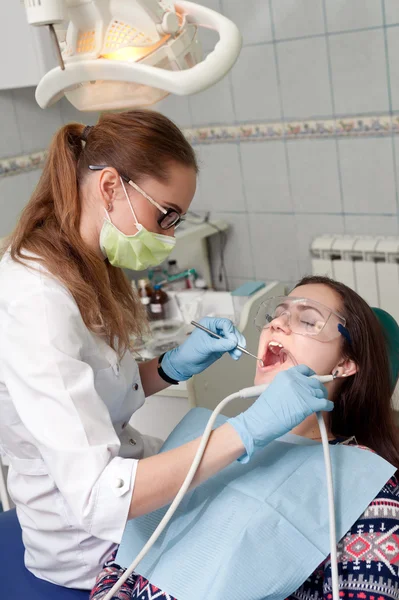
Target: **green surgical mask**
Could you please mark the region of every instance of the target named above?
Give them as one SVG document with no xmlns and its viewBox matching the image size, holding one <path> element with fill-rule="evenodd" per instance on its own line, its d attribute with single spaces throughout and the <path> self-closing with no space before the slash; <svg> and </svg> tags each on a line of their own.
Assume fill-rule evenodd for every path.
<svg viewBox="0 0 399 600">
<path fill-rule="evenodd" d="M 175 237 L 158 234 L 149 231 L 142 225 L 138 221 L 125 187 L 123 180 L 121 178 L 121 183 L 135 221 L 136 226 L 138 230 L 136 234 L 132 235 L 127 235 L 121 232 L 112 222 L 108 212 L 101 230 L 100 237 L 100 247 L 103 253 L 112 265 L 117 267 L 130 269 L 136 271 L 141 271 L 153 266 L 161 264 L 171 253 L 176 243 Z"/>
</svg>

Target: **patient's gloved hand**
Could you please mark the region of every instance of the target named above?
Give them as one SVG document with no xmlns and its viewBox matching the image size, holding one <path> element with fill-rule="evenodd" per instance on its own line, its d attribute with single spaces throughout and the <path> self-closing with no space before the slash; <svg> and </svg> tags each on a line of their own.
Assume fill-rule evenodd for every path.
<svg viewBox="0 0 399 600">
<path fill-rule="evenodd" d="M 209 334 L 197 328 L 191 334 L 187 340 L 179 347 L 167 352 L 162 360 L 162 368 L 168 377 L 177 381 L 185 381 L 195 374 L 200 373 L 210 366 L 227 351 L 233 359 L 237 360 L 242 354 L 236 347 L 237 345 L 246 346 L 246 341 L 243 335 L 236 329 L 234 325 L 229 319 L 221 318 L 212 318 L 208 317 L 202 319 L 199 323 L 223 337 L 223 339 L 214 338 Z"/>
<path fill-rule="evenodd" d="M 316 379 L 309 378 L 315 373 L 303 364 L 277 374 L 274 380 L 249 409 L 228 421 L 236 430 L 240 436 L 246 449 L 246 454 L 238 460 L 242 462 L 248 462 L 255 450 L 264 447 L 270 442 L 290 431 L 313 413 L 319 411 L 332 411 L 333 403 L 327 399 L 327 389 Z"/>
</svg>

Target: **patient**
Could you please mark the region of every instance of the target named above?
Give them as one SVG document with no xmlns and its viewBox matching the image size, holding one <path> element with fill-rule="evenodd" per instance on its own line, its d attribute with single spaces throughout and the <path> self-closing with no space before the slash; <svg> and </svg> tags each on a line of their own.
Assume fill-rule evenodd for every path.
<svg viewBox="0 0 399 600">
<path fill-rule="evenodd" d="M 368 447 L 399 469 L 399 446 L 391 403 L 392 392 L 399 375 L 399 329 L 395 321 L 382 311 L 373 310 L 353 291 L 344 285 L 323 277 L 307 277 L 300 282 L 288 297 L 269 300 L 261 305 L 255 323 L 261 332 L 258 355 L 263 358 L 264 367 L 258 367 L 255 377 L 255 384 L 269 383 L 279 371 L 288 369 L 297 364 L 306 364 L 319 375 L 334 374 L 336 378 L 326 385 L 330 399 L 334 402 L 334 412 L 324 415 L 331 444 L 346 443 Z M 387 482 L 373 501 L 338 544 L 338 561 L 340 598 L 344 600 L 355 599 L 370 600 L 399 598 L 399 484 L 396 476 Z M 290 598 L 299 600 L 331 599 L 331 568 L 329 556 Z M 140 576 L 132 575 L 114 598 L 122 600 L 175 600 Z M 111 560 L 100 574 L 91 596 L 91 600 L 101 600 L 124 571 Z M 316 415 L 311 415 L 291 432 L 297 435 L 314 440 L 321 440 Z M 241 600 L 250 600 L 250 590 L 247 598 Z"/>
</svg>

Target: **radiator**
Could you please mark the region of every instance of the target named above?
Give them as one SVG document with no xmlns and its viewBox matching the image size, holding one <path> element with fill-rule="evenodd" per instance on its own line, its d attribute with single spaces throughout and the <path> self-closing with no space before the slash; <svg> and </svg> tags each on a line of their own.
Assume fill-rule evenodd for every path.
<svg viewBox="0 0 399 600">
<path fill-rule="evenodd" d="M 326 275 L 344 283 L 356 291 L 372 306 L 381 308 L 387 311 L 399 322 L 399 237 L 387 237 L 325 235 L 315 239 L 311 245 L 312 263 L 312 274 L 317 275 Z"/>
</svg>

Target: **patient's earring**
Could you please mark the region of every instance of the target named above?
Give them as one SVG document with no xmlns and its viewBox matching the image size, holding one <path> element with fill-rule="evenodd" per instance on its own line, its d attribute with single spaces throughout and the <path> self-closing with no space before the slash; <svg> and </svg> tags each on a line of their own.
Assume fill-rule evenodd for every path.
<svg viewBox="0 0 399 600">
<path fill-rule="evenodd" d="M 113 208 L 113 204 L 111 203 L 109 203 L 106 210 L 108 211 L 106 212 L 111 212 Z"/>
<path fill-rule="evenodd" d="M 334 379 L 339 378 L 347 377 L 348 376 L 347 373 L 345 373 L 339 374 L 339 369 L 336 369 L 332 374 Z"/>
</svg>

